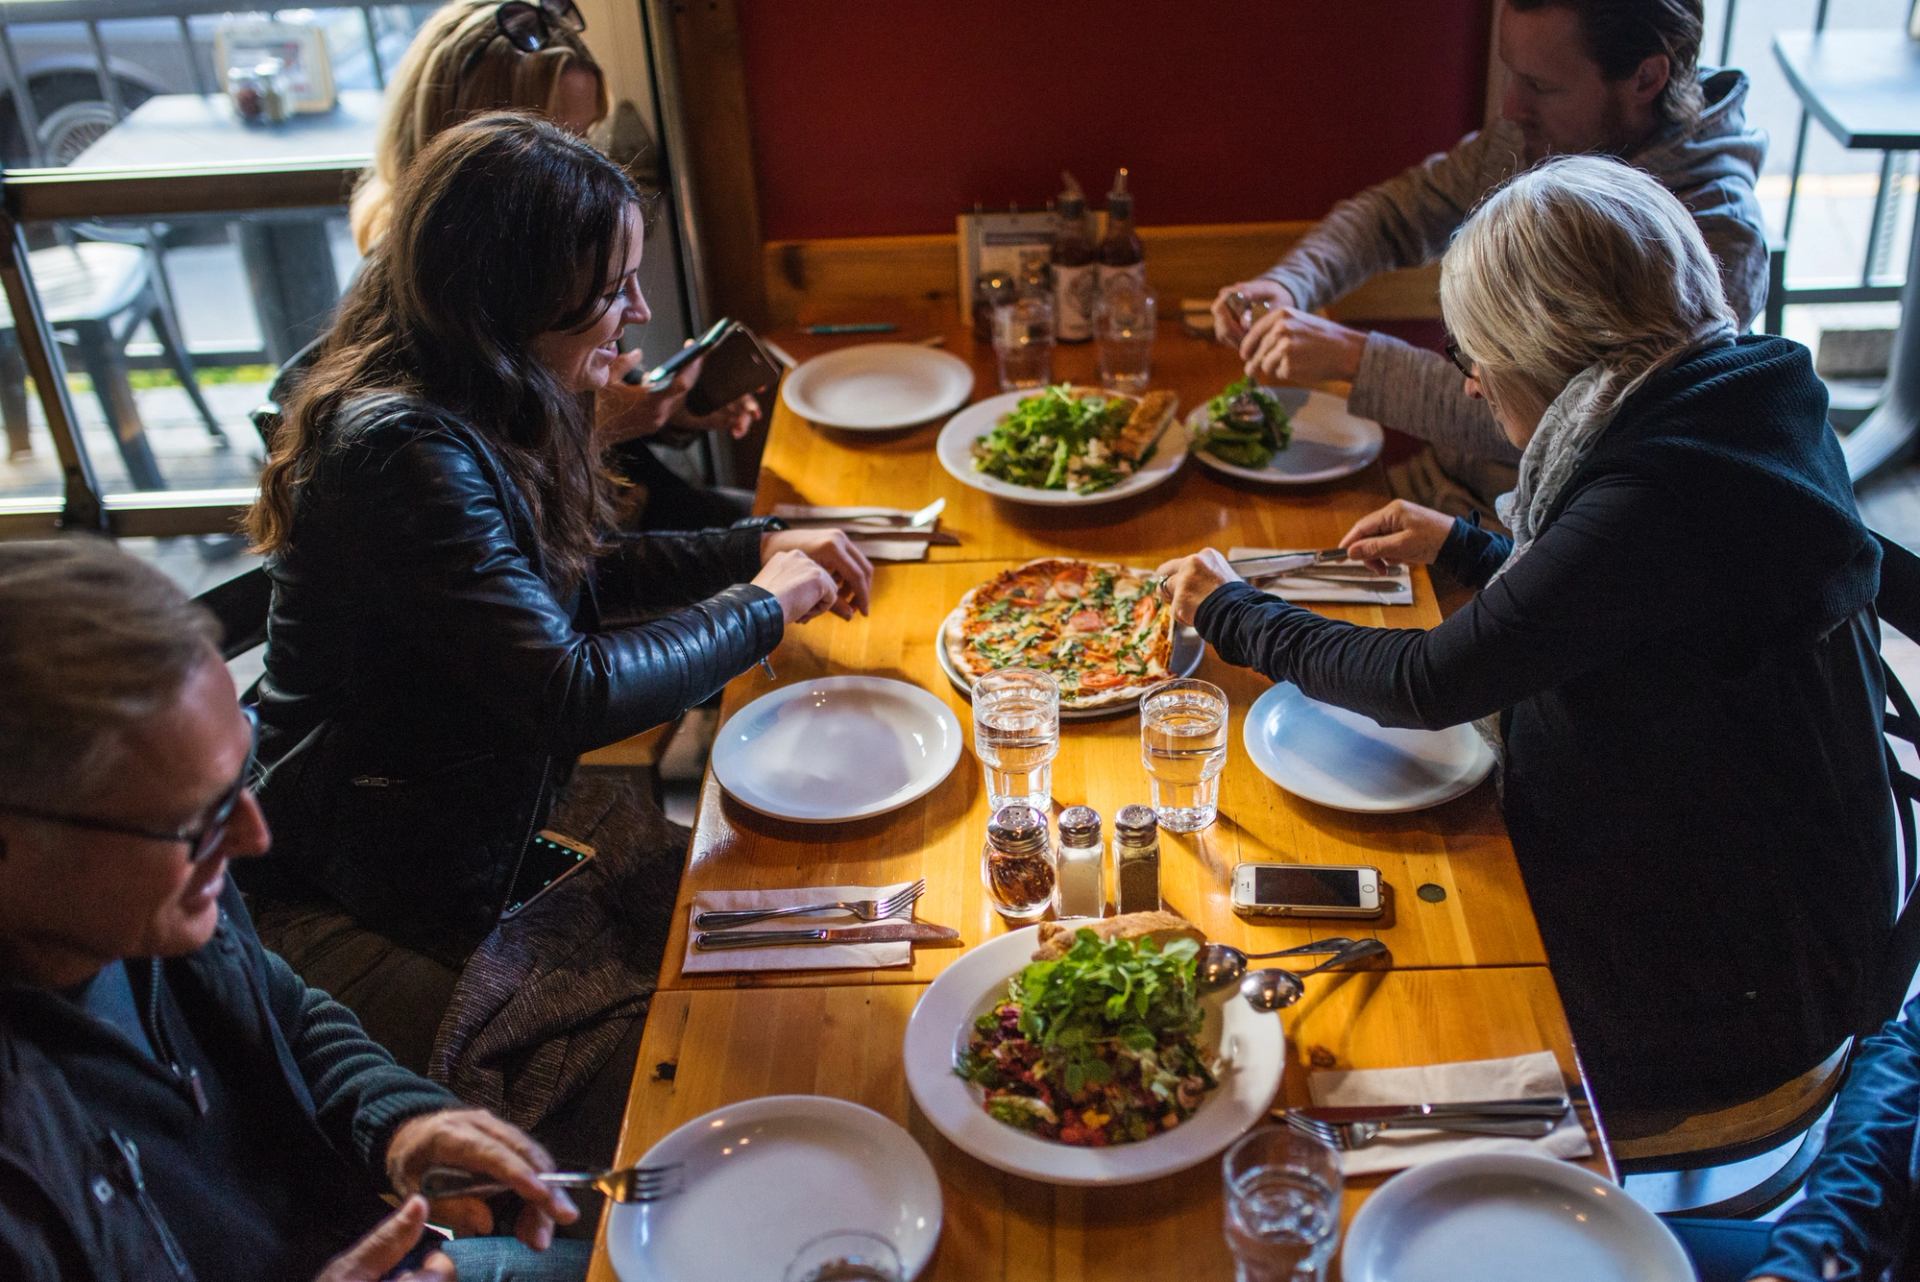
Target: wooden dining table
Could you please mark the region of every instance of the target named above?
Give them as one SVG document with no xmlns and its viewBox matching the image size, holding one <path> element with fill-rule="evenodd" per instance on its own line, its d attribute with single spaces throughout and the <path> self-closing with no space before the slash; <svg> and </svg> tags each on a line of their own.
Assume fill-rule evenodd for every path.
<svg viewBox="0 0 1920 1282">
<path fill-rule="evenodd" d="M 987 902 L 978 867 L 989 810 L 979 763 L 965 752 L 955 770 L 920 800 L 881 816 L 829 826 L 786 822 L 741 807 L 707 771 L 665 958 L 636 1065 L 617 1161 L 630 1164 L 675 1127 L 722 1105 L 769 1094 L 823 1094 L 863 1104 L 902 1125 L 931 1158 L 944 1198 L 944 1229 L 924 1278 L 959 1282 L 1232 1277 L 1218 1164 L 1115 1189 L 1055 1187 L 1001 1172 L 949 1144 L 912 1103 L 901 1062 L 906 1024 L 925 987 L 968 948 L 1013 929 Z M 1207 651 L 1195 675 L 1221 686 L 1233 707 L 1218 821 L 1195 835 L 1161 834 L 1163 900 L 1213 939 L 1260 951 L 1336 935 L 1375 935 L 1391 952 L 1385 967 L 1310 979 L 1306 998 L 1283 1014 L 1287 1060 L 1276 1105 L 1307 1104 L 1312 1072 L 1397 1067 L 1552 1051 L 1594 1147 L 1585 1165 L 1608 1176 L 1612 1168 L 1491 783 L 1434 808 L 1396 815 L 1333 811 L 1280 790 L 1249 761 L 1241 737 L 1247 708 L 1270 682 Z M 941 527 L 960 539 L 916 562 L 877 565 L 869 617 L 791 627 L 772 659 L 776 681 L 755 667 L 726 688 L 721 723 L 775 686 L 842 673 L 889 677 L 929 691 L 969 727 L 968 703 L 938 666 L 938 632 L 963 592 L 1007 566 L 1038 556 L 1077 556 L 1149 568 L 1204 546 L 1328 547 L 1387 497 L 1378 463 L 1347 479 L 1297 488 L 1259 487 L 1211 472 L 1192 459 L 1157 489 L 1112 504 L 1044 510 L 991 497 L 946 474 L 933 454 L 940 421 L 886 433 L 841 431 L 805 422 L 782 404 L 774 410 L 760 472 L 757 511 L 780 503 L 918 505 L 946 497 Z M 694 893 L 892 883 L 925 878 L 917 918 L 958 928 L 960 947 L 921 947 L 899 968 L 684 974 L 682 966 Z M 1230 906 L 1232 870 L 1246 860 L 1377 865 L 1387 889 L 1387 912 L 1375 921 L 1248 918 Z M 1135 715 L 1063 723 L 1052 787 L 1056 805 L 1088 804 L 1105 816 L 1148 797 Z M 1153 386 L 1177 392 L 1183 414 L 1241 373 L 1232 351 L 1168 326 L 1155 341 Z M 975 371 L 974 401 L 997 393 L 992 351 L 951 315 L 904 303 L 893 317 L 905 337 L 935 334 Z M 1432 628 L 1441 618 L 1429 578 L 1416 568 L 1413 604 L 1316 604 L 1318 612 L 1366 626 Z M 1097 383 L 1090 345 L 1056 350 L 1055 379 Z M 846 344 L 793 331 L 772 337 L 799 360 Z M 1348 1218 L 1385 1177 L 1349 1180 L 1342 1204 Z M 602 1224 L 590 1278 L 614 1282 Z"/>
</svg>

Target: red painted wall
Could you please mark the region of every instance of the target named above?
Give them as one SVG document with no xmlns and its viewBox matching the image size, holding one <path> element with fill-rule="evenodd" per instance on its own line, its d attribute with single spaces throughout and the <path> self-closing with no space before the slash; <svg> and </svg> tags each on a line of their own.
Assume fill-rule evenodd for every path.
<svg viewBox="0 0 1920 1282">
<path fill-rule="evenodd" d="M 1059 169 L 1071 168 L 1098 203 L 1118 165 L 1130 166 L 1140 222 L 1162 224 L 1316 218 L 1337 199 L 1450 144 L 1481 121 L 1491 8 L 1486 0 L 780 0 L 740 0 L 739 9 L 764 235 L 774 239 L 951 231 L 954 215 L 980 202 L 1036 204 L 1057 192 Z"/>
</svg>

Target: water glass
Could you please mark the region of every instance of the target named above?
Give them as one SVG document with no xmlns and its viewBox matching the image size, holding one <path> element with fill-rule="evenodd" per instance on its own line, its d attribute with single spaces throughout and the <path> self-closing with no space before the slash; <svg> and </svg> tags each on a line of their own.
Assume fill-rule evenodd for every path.
<svg viewBox="0 0 1920 1282">
<path fill-rule="evenodd" d="M 904 1282 L 905 1274 L 897 1251 L 887 1238 L 866 1231 L 840 1230 L 821 1235 L 803 1244 L 785 1271 L 784 1282 Z"/>
<path fill-rule="evenodd" d="M 998 359 L 999 381 L 1003 392 L 1044 387 L 1052 382 L 1052 361 L 1055 338 L 1054 312 L 1051 300 L 1043 295 L 1029 295 L 995 307 L 993 314 L 993 344 Z"/>
<path fill-rule="evenodd" d="M 1151 353 L 1156 331 L 1155 297 L 1124 279 L 1102 295 L 1094 312 L 1094 327 L 1101 382 L 1107 390 L 1137 395 L 1147 388 L 1151 371 Z"/>
<path fill-rule="evenodd" d="M 1283 1126 L 1268 1126 L 1248 1133 L 1226 1152 L 1222 1164 L 1225 1193 L 1225 1235 L 1236 1262 L 1236 1282 L 1320 1282 L 1337 1242 L 1342 1184 L 1338 1154 L 1328 1145 Z"/>
<path fill-rule="evenodd" d="M 1017 667 L 996 670 L 977 677 L 972 691 L 975 751 L 984 768 L 990 811 L 996 813 L 1009 804 L 1029 805 L 1045 817 L 1051 808 L 1051 767 L 1059 745 L 1059 685 L 1051 675 L 1037 670 Z"/>
<path fill-rule="evenodd" d="M 1223 690 L 1203 680 L 1177 679 L 1153 687 L 1142 698 L 1140 706 L 1142 762 L 1150 778 L 1151 802 L 1161 829 L 1192 833 L 1211 825 L 1218 816 L 1219 776 L 1227 757 L 1228 703 Z"/>
</svg>

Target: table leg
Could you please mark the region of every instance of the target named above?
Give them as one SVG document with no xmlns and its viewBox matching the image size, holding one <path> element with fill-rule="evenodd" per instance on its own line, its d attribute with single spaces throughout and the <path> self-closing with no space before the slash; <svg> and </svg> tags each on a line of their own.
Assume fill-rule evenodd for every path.
<svg viewBox="0 0 1920 1282">
<path fill-rule="evenodd" d="M 1856 483 L 1906 452 L 1920 432 L 1920 220 L 1916 218 L 1906 279 L 1901 294 L 1901 315 L 1896 333 L 1884 397 L 1872 414 L 1844 439 L 1843 448 L 1850 476 Z"/>
<path fill-rule="evenodd" d="M 237 236 L 254 297 L 264 342 L 270 362 L 279 366 L 323 332 L 330 321 L 340 290 L 323 215 L 292 219 L 243 218 L 237 225 Z"/>
</svg>

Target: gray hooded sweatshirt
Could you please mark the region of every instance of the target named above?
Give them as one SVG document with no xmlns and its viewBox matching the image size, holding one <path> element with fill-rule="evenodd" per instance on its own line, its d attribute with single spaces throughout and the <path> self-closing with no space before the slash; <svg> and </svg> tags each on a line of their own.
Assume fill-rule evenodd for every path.
<svg viewBox="0 0 1920 1282">
<path fill-rule="evenodd" d="M 1436 261 L 1482 197 L 1527 167 L 1520 128 L 1504 119 L 1395 177 L 1340 203 L 1264 275 L 1284 286 L 1302 309 L 1321 308 L 1378 273 Z M 1743 109 L 1750 81 L 1737 69 L 1700 70 L 1705 105 L 1696 120 L 1664 129 L 1623 159 L 1656 177 L 1690 210 L 1719 265 L 1728 300 L 1742 331 L 1762 308 L 1768 280 L 1766 239 L 1754 185 L 1766 152 L 1766 135 L 1747 126 Z M 1520 455 L 1497 426 L 1487 406 L 1464 395 L 1462 376 L 1445 357 L 1376 332 L 1368 335 L 1349 403 L 1352 411 L 1431 442 L 1438 468 L 1467 491 L 1482 508 L 1514 486 Z M 1435 504 L 1437 496 L 1396 486 L 1403 496 Z"/>
</svg>

